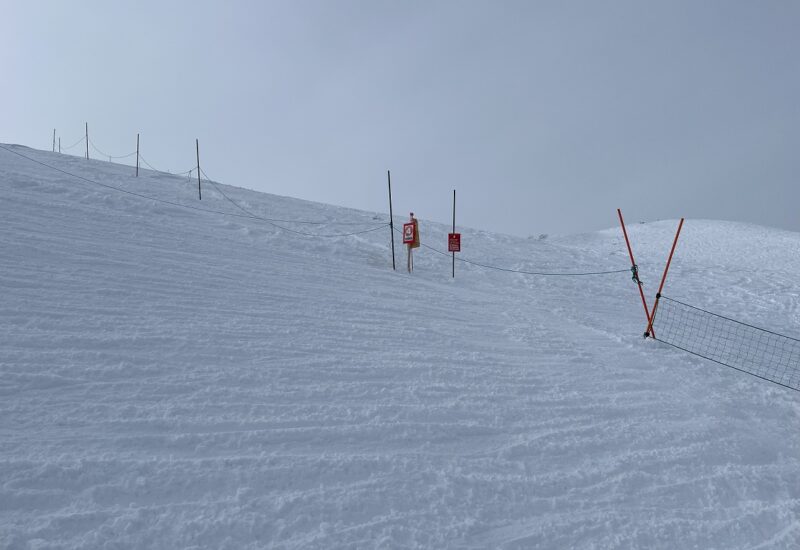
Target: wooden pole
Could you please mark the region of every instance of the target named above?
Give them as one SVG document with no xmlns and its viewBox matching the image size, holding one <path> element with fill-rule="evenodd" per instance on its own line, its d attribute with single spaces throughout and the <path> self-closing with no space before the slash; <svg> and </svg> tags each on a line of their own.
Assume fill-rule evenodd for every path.
<svg viewBox="0 0 800 550">
<path fill-rule="evenodd" d="M 53 152 L 55 152 L 56 140 L 56 129 L 54 129 L 53 132 Z"/>
<path fill-rule="evenodd" d="M 85 123 L 85 131 L 86 159 L 89 159 L 89 150 L 88 129 L 88 123 L 89 122 Z"/>
<path fill-rule="evenodd" d="M 139 167 L 139 133 L 137 133 L 137 140 L 136 161 L 136 177 L 138 177 Z"/>
<path fill-rule="evenodd" d="M 61 153 L 61 140 L 59 136 L 58 141 L 58 152 Z"/>
<path fill-rule="evenodd" d="M 453 218 L 452 233 L 455 233 L 455 229 L 456 195 L 456 191 L 454 188 L 453 193 Z M 455 273 L 455 252 L 452 252 L 452 276 L 454 279 Z"/>
<path fill-rule="evenodd" d="M 200 200 L 202 200 L 201 187 L 200 171 L 199 156 L 199 139 L 196 139 L 197 166 L 198 191 L 199 199 Z"/>
<path fill-rule="evenodd" d="M 653 333 L 653 325 L 658 305 L 672 259 L 685 218 L 681 218 L 679 224 L 672 246 L 662 277 L 653 308 L 649 321 L 645 337 L 652 335 L 653 339 L 657 337 Z"/>
<path fill-rule="evenodd" d="M 395 255 L 394 232 L 393 220 L 392 201 L 391 182 L 390 171 L 387 170 L 388 189 L 389 197 L 390 223 L 389 225 L 390 227 L 391 247 L 392 251 L 392 262 L 393 270 L 396 270 Z"/>
</svg>

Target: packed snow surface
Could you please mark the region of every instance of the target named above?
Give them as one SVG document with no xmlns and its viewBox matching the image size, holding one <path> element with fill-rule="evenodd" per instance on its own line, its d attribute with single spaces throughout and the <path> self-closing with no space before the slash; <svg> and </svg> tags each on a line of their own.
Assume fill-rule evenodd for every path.
<svg viewBox="0 0 800 550">
<path fill-rule="evenodd" d="M 449 257 L 420 248 L 414 274 L 392 270 L 388 227 L 358 236 L 309 238 L 249 217 L 207 183 L 199 202 L 195 180 L 145 170 L 136 179 L 130 167 L 5 145 L 42 163 L 161 202 L 95 185 L 0 149 L 0 548 L 666 548 L 797 548 L 800 544 L 800 394 L 642 338 L 645 318 L 629 273 L 587 277 L 525 276 L 458 263 L 452 279 Z M 800 234 L 738 223 L 687 220 L 665 290 L 675 298 L 790 335 L 800 335 Z M 522 270 L 585 271 L 624 269 L 630 265 L 614 212 L 609 212 L 609 230 L 584 235 L 526 239 L 462 228 L 462 258 Z M 279 224 L 303 232 L 332 234 L 368 229 L 388 220 L 386 216 L 221 186 L 232 201 L 260 217 L 348 222 L 364 225 Z M 648 298 L 652 300 L 678 222 L 640 223 L 626 211 Z M 420 203 L 422 242 L 446 250 L 447 226 L 425 221 Z M 398 267 L 405 266 L 398 242 Z"/>
</svg>

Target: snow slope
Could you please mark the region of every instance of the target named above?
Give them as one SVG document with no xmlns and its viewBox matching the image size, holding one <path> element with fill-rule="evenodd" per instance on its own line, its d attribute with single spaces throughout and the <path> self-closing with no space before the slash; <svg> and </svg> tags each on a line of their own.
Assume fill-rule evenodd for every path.
<svg viewBox="0 0 800 550">
<path fill-rule="evenodd" d="M 414 275 L 391 271 L 387 228 L 357 236 L 316 239 L 290 234 L 258 220 L 182 208 L 179 204 L 242 214 L 218 192 L 206 186 L 201 203 L 196 200 L 196 182 L 146 170 L 137 180 L 128 167 L 12 146 L 3 146 L 63 170 L 174 204 L 159 203 L 87 183 L 0 149 L 0 548 L 796 548 L 800 543 L 800 395 L 643 338 L 644 318 L 635 287 L 627 273 L 594 277 L 531 277 L 460 264 L 451 280 L 449 258 L 420 249 Z M 800 235 L 741 223 L 688 220 L 666 289 L 674 297 L 789 334 L 800 335 Z M 617 227 L 597 233 L 535 240 L 463 229 L 463 257 L 511 269 L 622 270 L 630 264 Z M 333 233 L 372 227 L 387 217 L 223 186 L 234 201 L 262 217 L 361 222 L 363 226 L 284 224 L 296 230 Z M 630 232 L 651 300 L 677 224 L 670 221 L 631 225 Z M 444 249 L 447 226 L 421 221 L 422 241 Z"/>
</svg>

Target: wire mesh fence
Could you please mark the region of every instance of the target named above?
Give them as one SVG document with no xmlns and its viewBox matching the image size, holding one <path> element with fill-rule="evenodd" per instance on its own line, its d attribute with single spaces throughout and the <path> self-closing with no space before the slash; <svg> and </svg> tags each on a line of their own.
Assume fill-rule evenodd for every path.
<svg viewBox="0 0 800 550">
<path fill-rule="evenodd" d="M 659 299 L 653 325 L 657 340 L 682 350 L 717 363 L 800 392 L 800 340 L 738 321 L 661 295 Z"/>
</svg>

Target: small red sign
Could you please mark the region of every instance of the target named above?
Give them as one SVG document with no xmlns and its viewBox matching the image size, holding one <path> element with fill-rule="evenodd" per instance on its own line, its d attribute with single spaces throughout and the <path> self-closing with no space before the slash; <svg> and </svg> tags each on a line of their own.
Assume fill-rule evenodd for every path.
<svg viewBox="0 0 800 550">
<path fill-rule="evenodd" d="M 448 233 L 448 251 L 453 252 L 460 252 L 461 248 L 461 233 Z"/>
<path fill-rule="evenodd" d="M 412 222 L 410 223 L 405 223 L 403 226 L 403 244 L 414 244 L 414 223 Z"/>
</svg>

